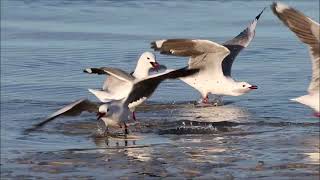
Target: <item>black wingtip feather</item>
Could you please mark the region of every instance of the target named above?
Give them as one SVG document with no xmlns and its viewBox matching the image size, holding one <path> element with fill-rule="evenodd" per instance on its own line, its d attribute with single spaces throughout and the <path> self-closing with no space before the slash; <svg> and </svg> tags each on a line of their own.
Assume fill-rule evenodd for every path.
<svg viewBox="0 0 320 180">
<path fill-rule="evenodd" d="M 256 18 L 254 19 L 259 20 L 260 17 L 266 8 L 266 6 L 256 17 Z"/>
<path fill-rule="evenodd" d="M 106 74 L 102 69 L 98 68 L 86 68 L 88 69 L 84 69 L 83 72 L 90 74 Z"/>
<path fill-rule="evenodd" d="M 155 41 L 154 41 L 149 44 L 151 44 L 151 48 L 155 50 L 153 51 L 157 51 L 161 48 L 158 48 Z"/>
<path fill-rule="evenodd" d="M 167 78 L 173 79 L 183 77 L 189 76 L 194 74 L 200 71 L 198 70 L 200 69 L 189 69 L 186 67 L 184 68 L 183 68 L 173 71 L 169 73 L 168 72 L 168 76 Z"/>
</svg>

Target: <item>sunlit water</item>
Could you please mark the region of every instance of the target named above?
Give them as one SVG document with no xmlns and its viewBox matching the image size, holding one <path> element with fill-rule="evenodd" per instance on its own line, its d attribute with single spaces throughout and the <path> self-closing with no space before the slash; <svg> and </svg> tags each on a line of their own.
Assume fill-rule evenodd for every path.
<svg viewBox="0 0 320 180">
<path fill-rule="evenodd" d="M 5 1 L 1 2 L 1 176 L 8 178 L 58 177 L 71 178 L 90 178 L 95 177 L 103 179 L 133 177 L 144 178 L 177 177 L 210 179 L 215 178 L 278 178 L 319 179 L 319 119 L 312 117 L 312 110 L 304 106 L 289 101 L 289 99 L 305 94 L 311 74 L 310 70 L 311 66 L 307 49 L 295 37 L 267 8 L 258 24 L 255 39 L 238 57 L 233 67 L 233 77 L 238 80 L 246 81 L 258 85 L 260 89 L 240 97 L 225 97 L 226 106 L 199 108 L 192 104 L 200 97 L 195 90 L 179 81 L 167 81 L 160 86 L 149 101 L 149 105 L 142 106 L 136 114 L 141 124 L 133 124 L 130 128 L 131 134 L 126 140 L 121 137 L 95 138 L 96 122 L 94 114 L 87 114 L 74 118 L 58 119 L 41 130 L 30 134 L 23 134 L 25 130 L 62 106 L 83 97 L 96 100 L 86 89 L 100 87 L 104 77 L 89 75 L 82 73 L 83 68 L 104 66 L 117 67 L 129 71 L 133 70 L 137 58 L 143 51 L 150 50 L 149 43 L 154 40 L 165 38 L 201 38 L 210 39 L 221 43 L 235 36 L 265 7 L 269 7 L 271 2 L 264 1 L 70 1 Z M 296 7 L 314 19 L 319 19 L 319 1 L 286 1 L 291 5 Z M 170 57 L 157 54 L 158 61 L 172 69 L 184 66 L 188 61 L 184 58 Z"/>
</svg>

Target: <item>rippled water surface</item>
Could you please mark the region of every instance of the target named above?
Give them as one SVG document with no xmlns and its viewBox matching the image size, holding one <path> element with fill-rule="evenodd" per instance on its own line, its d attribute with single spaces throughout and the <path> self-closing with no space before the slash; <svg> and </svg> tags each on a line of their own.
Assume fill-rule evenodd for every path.
<svg viewBox="0 0 320 180">
<path fill-rule="evenodd" d="M 200 97 L 195 90 L 179 81 L 167 81 L 162 84 L 147 103 L 138 109 L 137 116 L 139 123 L 130 124 L 131 134 L 125 140 L 122 136 L 96 137 L 97 128 L 94 114 L 85 114 L 75 118 L 60 118 L 38 131 L 27 134 L 24 131 L 64 105 L 83 97 L 97 101 L 86 89 L 91 88 L 100 88 L 104 76 L 92 76 L 82 73 L 82 69 L 94 66 L 108 66 L 121 68 L 127 71 L 133 70 L 136 60 L 143 51 L 150 50 L 149 43 L 154 40 L 166 38 L 207 38 L 221 43 L 235 36 L 265 7 L 270 5 L 270 1 L 131 1 L 27 1 L 13 1 L 3 0 L 1 4 L 1 178 L 43 178 L 108 179 L 121 178 L 125 179 L 138 178 L 175 178 L 230 179 L 234 178 L 291 179 L 319 179 L 319 119 L 312 116 L 313 111 L 304 106 L 289 101 L 289 99 L 305 94 L 309 82 L 311 65 L 306 47 L 300 43 L 290 31 L 280 23 L 268 7 L 258 23 L 255 40 L 238 56 L 233 67 L 233 78 L 259 85 L 259 89 L 241 97 L 225 97 L 225 106 L 201 108 L 192 105 Z M 285 1 L 315 19 L 319 19 L 319 1 L 313 0 L 305 1 Z M 171 57 L 157 54 L 158 61 L 172 69 L 184 66 L 188 61 L 184 58 Z"/>
</svg>

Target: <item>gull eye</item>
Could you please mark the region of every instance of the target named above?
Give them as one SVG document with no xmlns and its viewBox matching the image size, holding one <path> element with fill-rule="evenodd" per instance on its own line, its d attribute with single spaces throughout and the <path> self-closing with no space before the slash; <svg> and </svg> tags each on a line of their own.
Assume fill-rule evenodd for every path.
<svg viewBox="0 0 320 180">
<path fill-rule="evenodd" d="M 148 60 L 151 58 L 147 57 Z"/>
<path fill-rule="evenodd" d="M 246 85 L 243 85 L 243 87 L 246 87 Z"/>
<path fill-rule="evenodd" d="M 108 107 L 107 112 L 109 112 L 109 108 Z"/>
</svg>

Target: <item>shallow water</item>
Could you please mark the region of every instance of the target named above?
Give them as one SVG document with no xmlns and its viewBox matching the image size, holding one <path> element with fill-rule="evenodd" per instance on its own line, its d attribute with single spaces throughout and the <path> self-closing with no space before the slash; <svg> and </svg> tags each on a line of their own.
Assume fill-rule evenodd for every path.
<svg viewBox="0 0 320 180">
<path fill-rule="evenodd" d="M 265 7 L 271 5 L 269 1 L 128 1 L 5 1 L 1 2 L 1 178 L 82 178 L 87 179 L 98 178 L 102 179 L 123 178 L 152 178 L 171 177 L 213 179 L 241 178 L 284 179 L 319 179 L 319 120 L 311 115 L 313 110 L 287 100 L 305 94 L 310 78 L 310 62 L 307 49 L 295 37 L 267 8 L 258 24 L 255 39 L 238 57 L 233 67 L 234 78 L 258 85 L 260 89 L 240 97 L 225 97 L 226 106 L 201 108 L 192 105 L 200 97 L 196 91 L 179 81 L 166 81 L 160 86 L 146 105 L 139 108 L 137 114 L 140 124 L 130 124 L 131 135 L 126 139 L 119 137 L 96 137 L 97 128 L 94 114 L 85 114 L 75 118 L 60 118 L 39 131 L 27 134 L 23 131 L 64 105 L 83 97 L 95 99 L 86 89 L 100 87 L 104 77 L 83 74 L 82 69 L 94 66 L 109 66 L 131 71 L 134 67 L 138 56 L 144 51 L 149 50 L 149 43 L 154 40 L 165 38 L 206 38 L 219 42 L 223 42 L 235 36 Z M 319 19 L 319 1 L 284 1 L 301 10 L 314 19 Z M 171 68 L 183 67 L 187 61 L 182 58 L 165 56 L 157 54 L 157 60 Z"/>
</svg>

